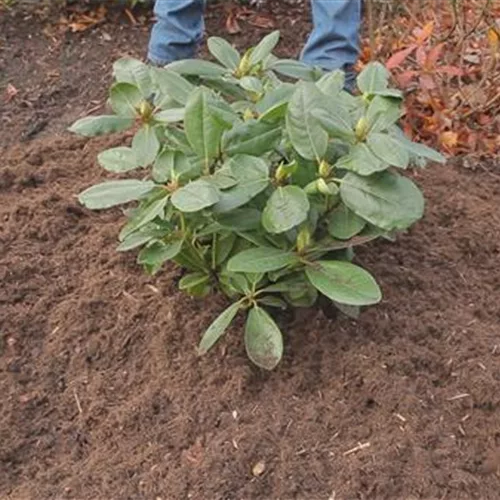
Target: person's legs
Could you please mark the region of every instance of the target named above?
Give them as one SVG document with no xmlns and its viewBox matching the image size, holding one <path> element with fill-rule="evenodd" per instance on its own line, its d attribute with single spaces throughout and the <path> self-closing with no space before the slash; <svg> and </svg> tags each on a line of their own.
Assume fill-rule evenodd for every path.
<svg viewBox="0 0 500 500">
<path fill-rule="evenodd" d="M 154 10 L 157 21 L 153 28 L 149 45 L 148 57 L 149 61 L 157 65 L 164 65 L 177 60 L 195 57 L 197 45 L 202 39 L 204 27 L 203 13 L 204 7 L 204 0 L 156 0 Z"/>
<path fill-rule="evenodd" d="M 351 67 L 356 63 L 359 52 L 359 34 L 361 19 L 361 0 L 311 0 L 313 24 L 313 30 L 301 54 L 301 60 L 308 64 L 321 67 L 326 70 L 343 69 L 346 73 L 346 86 L 352 86 L 354 82 L 354 74 Z"/>
</svg>

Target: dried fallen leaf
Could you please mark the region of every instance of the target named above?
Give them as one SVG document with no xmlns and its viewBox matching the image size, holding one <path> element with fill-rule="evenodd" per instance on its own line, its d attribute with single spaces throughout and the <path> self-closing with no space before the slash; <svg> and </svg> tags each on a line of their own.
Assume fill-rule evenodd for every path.
<svg viewBox="0 0 500 500">
<path fill-rule="evenodd" d="M 9 102 L 18 94 L 18 90 L 13 85 L 9 83 L 6 88 L 6 92 L 5 90 L 6 96 L 6 102 Z"/>
<path fill-rule="evenodd" d="M 457 146 L 458 142 L 458 135 L 456 132 L 452 131 L 445 131 L 441 133 L 440 137 L 440 141 L 441 145 L 442 145 L 449 149 L 452 149 Z"/>
<path fill-rule="evenodd" d="M 272 29 L 275 27 L 275 23 L 273 19 L 267 16 L 261 15 L 253 15 L 247 22 L 253 26 L 265 29 Z"/>
<path fill-rule="evenodd" d="M 230 34 L 236 34 L 241 32 L 241 28 L 239 24 L 236 16 L 231 12 L 228 16 L 226 20 L 226 31 Z"/>
</svg>

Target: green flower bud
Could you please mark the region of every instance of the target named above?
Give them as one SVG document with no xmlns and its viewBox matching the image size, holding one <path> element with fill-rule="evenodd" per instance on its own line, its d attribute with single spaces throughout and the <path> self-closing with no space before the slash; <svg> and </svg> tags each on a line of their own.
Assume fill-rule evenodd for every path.
<svg viewBox="0 0 500 500">
<path fill-rule="evenodd" d="M 361 117 L 356 125 L 355 130 L 356 137 L 359 141 L 363 141 L 365 139 L 369 129 L 369 125 L 367 120 L 366 117 Z"/>
<path fill-rule="evenodd" d="M 311 235 L 309 230 L 305 225 L 299 232 L 298 234 L 296 243 L 297 247 L 297 251 L 300 253 L 304 251 L 311 243 Z"/>
<path fill-rule="evenodd" d="M 331 168 L 329 164 L 324 160 L 323 159 L 320 163 L 319 168 L 319 175 L 323 178 L 325 178 L 329 176 L 331 172 Z"/>
</svg>

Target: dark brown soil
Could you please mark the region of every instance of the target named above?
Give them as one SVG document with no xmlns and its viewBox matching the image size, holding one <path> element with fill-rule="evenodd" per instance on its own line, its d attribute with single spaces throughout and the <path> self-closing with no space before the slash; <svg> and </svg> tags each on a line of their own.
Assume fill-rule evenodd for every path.
<svg viewBox="0 0 500 500">
<path fill-rule="evenodd" d="M 3 51 L 0 60 L 3 82 L 11 82 L 21 92 L 2 109 L 0 186 L 0 497 L 12 500 L 86 499 L 221 499 L 319 499 L 499 499 L 500 484 L 500 168 L 499 161 L 480 164 L 457 162 L 423 171 L 416 178 L 426 192 L 428 207 L 425 219 L 395 243 L 376 243 L 361 251 L 357 259 L 378 277 L 385 293 L 382 305 L 366 310 L 358 322 L 342 318 L 332 323 L 319 312 L 308 311 L 287 327 L 285 359 L 276 371 L 264 374 L 246 360 L 240 331 L 235 327 L 210 355 L 198 358 L 194 349 L 204 328 L 224 306 L 224 298 L 194 302 L 177 291 L 173 283 L 179 272 L 171 267 L 154 278 L 145 277 L 132 256 L 115 253 L 116 237 L 121 219 L 119 210 L 94 213 L 79 207 L 75 194 L 105 176 L 95 163 L 96 152 L 123 141 L 122 137 L 92 140 L 69 137 L 62 131 L 74 118 L 102 101 L 112 59 L 125 52 L 141 53 L 148 37 L 145 30 L 111 22 L 83 35 L 68 36 L 56 49 L 42 32 L 44 26 L 35 19 L 3 18 L 0 24 Z M 30 140 L 23 136 L 39 115 L 48 121 L 39 138 Z M 302 19 L 297 27 L 288 30 L 284 51 L 299 50 L 289 42 L 308 31 Z M 209 27 L 213 33 L 223 20 L 212 10 Z M 264 472 L 256 477 L 251 470 L 260 462 Z M 48 75 L 56 69 L 62 75 L 53 83 Z M 110 43 L 100 40 L 104 30 L 112 37 Z"/>
</svg>

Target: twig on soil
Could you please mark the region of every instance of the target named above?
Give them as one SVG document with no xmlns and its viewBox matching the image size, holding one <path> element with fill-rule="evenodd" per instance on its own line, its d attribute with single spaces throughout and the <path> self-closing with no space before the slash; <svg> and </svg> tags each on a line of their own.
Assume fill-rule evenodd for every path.
<svg viewBox="0 0 500 500">
<path fill-rule="evenodd" d="M 76 390 L 73 390 L 74 395 L 77 407 L 80 414 L 84 413 L 78 396 L 76 392 Z"/>
<path fill-rule="evenodd" d="M 358 451 L 360 451 L 367 448 L 371 446 L 371 443 L 369 442 L 365 442 L 367 443 L 358 443 L 358 446 L 355 447 L 343 453 L 344 456 L 347 456 Z"/>
<path fill-rule="evenodd" d="M 466 393 L 462 393 L 464 394 L 459 394 L 450 398 L 446 399 L 449 401 L 453 401 L 461 399 L 468 397 L 470 397 L 470 394 Z"/>
</svg>

